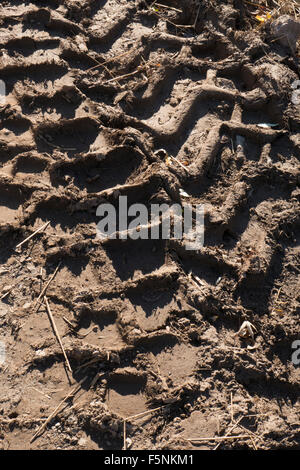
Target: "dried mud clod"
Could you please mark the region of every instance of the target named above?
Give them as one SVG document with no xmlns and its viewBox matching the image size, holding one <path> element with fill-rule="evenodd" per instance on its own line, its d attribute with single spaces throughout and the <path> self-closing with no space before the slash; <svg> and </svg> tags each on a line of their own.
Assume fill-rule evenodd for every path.
<svg viewBox="0 0 300 470">
<path fill-rule="evenodd" d="M 299 190 L 300 121 L 298 89 L 299 62 L 297 46 L 299 23 L 289 2 L 168 0 L 155 3 L 142 0 L 69 1 L 46 0 L 23 3 L 15 0 L 3 3 L 0 18 L 0 79 L 6 84 L 6 103 L 0 102 L 0 448 L 67 449 L 185 449 L 212 448 L 291 449 L 299 447 L 299 369 L 292 361 L 292 343 L 299 339 Z M 97 208 L 103 202 L 118 206 L 118 196 L 127 196 L 129 204 L 205 204 L 205 244 L 201 250 L 188 252 L 181 240 L 100 240 L 96 238 Z M 243 438 L 233 439 L 236 430 Z"/>
</svg>

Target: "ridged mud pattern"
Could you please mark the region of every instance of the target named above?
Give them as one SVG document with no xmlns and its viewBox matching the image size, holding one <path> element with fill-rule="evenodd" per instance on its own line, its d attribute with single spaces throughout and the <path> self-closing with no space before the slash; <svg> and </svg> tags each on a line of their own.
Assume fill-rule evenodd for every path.
<svg viewBox="0 0 300 470">
<path fill-rule="evenodd" d="M 149 9 L 145 0 L 77 0 L 13 1 L 4 1 L 0 16 L 0 77 L 6 84 L 8 94 L 6 104 L 0 107 L 0 218 L 1 296 L 12 289 L 0 302 L 0 340 L 6 344 L 6 362 L 1 366 L 0 389 L 0 448 L 52 448 L 121 449 L 123 444 L 123 418 L 162 405 L 169 405 L 141 422 L 129 421 L 128 432 L 133 449 L 187 449 L 210 448 L 214 443 L 196 446 L 185 439 L 196 437 L 209 437 L 227 432 L 232 410 L 236 419 L 251 414 L 240 423 L 248 430 L 248 438 L 223 442 L 220 448 L 299 448 L 299 369 L 291 362 L 293 341 L 299 339 L 299 154 L 300 110 L 291 104 L 291 83 L 298 78 L 299 60 L 271 39 L 266 30 L 249 29 L 250 16 L 239 1 L 203 1 L 199 10 L 197 1 L 163 0 L 169 8 Z M 102 240 L 96 239 L 97 208 L 100 203 L 117 203 L 118 195 L 128 195 L 128 204 L 175 203 L 205 204 L 205 246 L 198 252 L 188 252 L 179 240 Z M 36 313 L 35 298 L 60 261 L 59 271 L 46 292 L 74 373 L 71 382 L 76 383 L 86 376 L 85 392 L 51 422 L 43 436 L 29 444 L 36 429 L 71 389 L 63 367 L 63 355 L 51 331 L 44 306 Z M 250 321 L 257 329 L 254 350 L 235 335 L 244 320 Z M 16 253 L 15 246 L 48 220 L 50 225 Z M 166 160 L 157 150 L 162 148 L 180 162 Z M 260 128 L 261 122 L 278 124 L 272 128 Z M 98 361 L 78 370 L 82 363 Z M 180 188 L 190 196 L 182 199 Z M 98 381 L 89 387 L 98 372 Z"/>
</svg>

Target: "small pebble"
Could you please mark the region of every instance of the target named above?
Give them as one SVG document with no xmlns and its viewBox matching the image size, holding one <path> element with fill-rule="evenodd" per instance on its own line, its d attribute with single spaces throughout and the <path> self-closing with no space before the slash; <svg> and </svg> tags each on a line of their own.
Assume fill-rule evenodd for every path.
<svg viewBox="0 0 300 470">
<path fill-rule="evenodd" d="M 8 285 L 4 286 L 2 290 L 2 294 L 5 294 L 10 291 L 13 287 L 12 285 Z"/>
<path fill-rule="evenodd" d="M 78 442 L 79 446 L 85 446 L 87 444 L 87 440 L 86 439 L 82 437 L 83 438 L 80 438 Z"/>
</svg>

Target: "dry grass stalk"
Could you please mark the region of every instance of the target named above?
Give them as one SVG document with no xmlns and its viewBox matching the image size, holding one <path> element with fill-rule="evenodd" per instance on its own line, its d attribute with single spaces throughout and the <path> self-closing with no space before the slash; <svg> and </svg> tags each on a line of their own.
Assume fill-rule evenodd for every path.
<svg viewBox="0 0 300 470">
<path fill-rule="evenodd" d="M 126 439 L 127 439 L 126 434 L 126 419 L 124 419 L 123 424 L 123 442 L 124 442 L 123 446 L 123 450 L 127 451 L 125 450 L 127 450 L 127 446 Z"/>
<path fill-rule="evenodd" d="M 43 432 L 47 425 L 58 413 L 60 408 L 68 399 L 72 397 L 78 392 L 81 387 L 82 383 L 88 378 L 84 377 L 75 387 L 74 389 L 69 392 L 66 396 L 59 404 L 42 425 L 37 431 L 31 439 L 30 442 L 31 443 Z"/>
<path fill-rule="evenodd" d="M 45 294 L 51 282 L 52 282 L 56 275 L 59 269 L 61 263 L 60 261 L 57 267 L 52 275 L 42 290 L 38 297 L 36 301 L 37 311 L 39 308 L 39 306 L 42 302 L 42 300 L 40 300 Z"/>
<path fill-rule="evenodd" d="M 71 367 L 67 356 L 64 348 L 58 331 L 55 323 L 54 318 L 52 314 L 48 300 L 46 296 L 44 296 L 44 299 L 48 315 L 49 319 L 55 334 L 63 353 L 65 360 L 67 368 L 71 374 L 73 372 Z"/>
<path fill-rule="evenodd" d="M 14 287 L 11 287 L 7 292 L 0 297 L 0 300 L 2 300 L 9 295 L 11 291 L 12 291 Z"/>
<path fill-rule="evenodd" d="M 300 17 L 300 2 L 297 0 L 274 0 L 270 1 L 264 0 L 258 0 L 252 1 L 248 0 L 244 0 L 244 3 L 250 6 L 257 8 L 261 8 L 265 12 L 270 12 L 273 18 L 277 17 L 281 15 L 287 14 L 297 19 Z"/>
<path fill-rule="evenodd" d="M 127 421 L 144 416 L 148 414 L 152 413 L 170 405 L 164 405 L 162 406 L 161 406 L 151 410 L 148 410 L 144 412 L 131 416 L 127 418 L 126 417 L 126 422 Z"/>
<path fill-rule="evenodd" d="M 115 60 L 125 56 L 133 52 L 130 50 L 116 56 L 114 56 L 101 63 L 86 70 L 86 72 L 94 70 L 100 67 L 102 67 L 108 63 L 109 63 Z"/>
<path fill-rule="evenodd" d="M 201 438 L 191 438 L 187 439 L 187 441 L 192 442 L 200 442 L 205 441 L 203 442 L 210 441 L 217 441 L 230 440 L 246 438 L 249 439 L 249 436 L 245 434 L 241 435 L 231 436 L 229 436 L 213 437 Z"/>
<path fill-rule="evenodd" d="M 81 365 L 76 369 L 76 373 L 80 370 L 88 366 L 96 363 L 100 361 L 102 359 L 98 357 L 99 358 L 95 358 Z"/>
<path fill-rule="evenodd" d="M 48 222 L 44 224 L 44 225 L 40 227 L 33 233 L 24 240 L 17 245 L 16 244 L 16 249 L 21 247 L 24 244 L 31 239 L 37 234 L 42 231 L 46 228 L 47 228 L 50 223 L 49 220 Z"/>
</svg>

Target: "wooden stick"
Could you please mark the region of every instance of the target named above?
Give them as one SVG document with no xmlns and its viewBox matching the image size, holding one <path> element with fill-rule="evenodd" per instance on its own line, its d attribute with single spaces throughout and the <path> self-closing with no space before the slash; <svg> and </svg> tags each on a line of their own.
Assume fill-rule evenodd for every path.
<svg viewBox="0 0 300 470">
<path fill-rule="evenodd" d="M 31 388 L 42 395 L 48 398 L 49 399 L 51 399 L 51 397 L 43 392 L 32 386 L 28 387 Z"/>
<path fill-rule="evenodd" d="M 53 143 L 48 141 L 42 134 L 39 134 L 38 137 L 40 139 L 44 142 L 49 146 L 53 148 L 63 149 L 64 150 L 74 151 L 77 149 L 75 148 L 65 147 L 57 144 L 53 144 Z"/>
<path fill-rule="evenodd" d="M 16 246 L 16 248 L 20 248 L 21 246 L 32 238 L 38 233 L 45 229 L 50 223 L 49 220 L 48 222 L 39 228 L 33 233 L 20 243 Z"/>
<path fill-rule="evenodd" d="M 62 317 L 63 319 L 72 330 L 75 330 L 76 333 L 76 326 L 75 326 L 64 316 Z"/>
<path fill-rule="evenodd" d="M 127 450 L 126 435 L 126 419 L 124 419 L 123 424 L 123 443 L 124 441 L 123 450 L 127 451 L 125 450 Z"/>
<path fill-rule="evenodd" d="M 200 10 L 201 4 L 199 4 L 199 6 L 196 17 L 194 23 L 194 28 L 196 28 L 198 18 Z"/>
<path fill-rule="evenodd" d="M 233 424 L 232 425 L 228 431 L 223 437 L 228 437 L 233 430 L 237 427 L 239 423 L 245 416 L 242 416 L 238 421 Z M 220 441 L 214 448 L 213 450 L 215 450 L 221 445 L 222 441 Z"/>
<path fill-rule="evenodd" d="M 38 311 L 39 306 L 42 302 L 42 300 L 40 300 L 45 294 L 50 284 L 56 275 L 60 266 L 61 262 L 62 261 L 60 261 L 57 267 L 52 275 L 42 290 L 38 297 L 36 301 L 37 309 Z"/>
<path fill-rule="evenodd" d="M 192 442 L 209 441 L 220 441 L 225 440 L 238 439 L 245 438 L 249 439 L 249 436 L 245 434 L 242 435 L 232 436 L 212 437 L 210 438 L 198 438 L 188 439 L 186 440 Z"/>
<path fill-rule="evenodd" d="M 90 58 L 96 62 L 98 64 L 97 67 L 100 66 L 102 66 L 109 75 L 113 78 L 114 78 L 114 76 L 112 72 L 107 68 L 109 67 L 106 67 L 104 63 L 100 63 L 99 61 L 92 57 L 88 56 Z M 88 70 L 90 70 L 89 68 Z"/>
<path fill-rule="evenodd" d="M 81 387 L 82 383 L 87 379 L 87 376 L 80 381 L 77 385 L 59 404 L 46 420 L 31 439 L 30 442 L 31 443 L 43 432 L 47 425 L 57 414 L 60 408 L 69 398 L 73 396 L 78 392 Z"/>
<path fill-rule="evenodd" d="M 89 331 L 87 333 L 83 334 L 82 334 L 77 331 L 76 330 L 76 326 L 73 325 L 67 318 L 63 316 L 63 320 L 64 320 L 71 330 L 71 332 L 77 336 L 78 338 L 83 339 L 92 332 L 94 327 L 91 327 Z M 98 338 L 104 338 L 104 336 L 98 336 Z"/>
<path fill-rule="evenodd" d="M 108 374 L 104 373 L 99 373 L 101 372 L 97 373 L 96 374 L 93 379 L 88 388 L 89 391 L 96 383 L 99 379 L 106 376 Z M 69 410 L 76 408 L 84 403 L 84 401 L 78 401 L 70 407 Z M 87 391 L 82 391 L 84 392 L 79 396 L 79 400 L 86 392 Z"/>
<path fill-rule="evenodd" d="M 65 351 L 61 340 L 55 323 L 51 310 L 49 305 L 48 300 L 46 296 L 44 296 L 44 299 L 46 306 L 47 311 L 49 318 L 51 324 L 53 329 L 61 348 L 65 359 L 66 365 L 68 369 L 71 373 L 73 372 L 71 368 L 70 364 Z"/>
<path fill-rule="evenodd" d="M 1 296 L 0 300 L 4 299 L 13 289 L 15 287 L 13 287 L 9 289 L 5 294 Z"/>
<path fill-rule="evenodd" d="M 102 359 L 100 358 L 95 358 L 79 366 L 76 370 L 76 372 L 77 372 L 83 368 L 87 367 L 87 366 L 98 362 Z"/>
<path fill-rule="evenodd" d="M 42 291 L 43 281 L 43 267 L 41 267 L 40 270 L 40 292 Z"/>
<path fill-rule="evenodd" d="M 180 10 L 176 8 L 165 5 L 158 3 L 155 2 L 155 6 L 161 7 L 164 8 L 175 11 L 181 13 L 182 13 L 182 10 Z"/>
<path fill-rule="evenodd" d="M 98 68 L 98 67 L 103 66 L 108 63 L 113 61 L 114 60 L 122 57 L 126 55 L 127 55 L 133 51 L 131 50 L 121 54 L 113 57 L 101 63 L 86 70 L 86 72 L 91 71 Z"/>
<path fill-rule="evenodd" d="M 91 383 L 89 388 L 93 388 L 93 387 L 101 377 L 105 377 L 106 374 L 104 373 L 98 372 L 94 377 Z"/>
<path fill-rule="evenodd" d="M 109 83 L 113 81 L 116 81 L 124 79 L 137 74 L 141 72 L 144 68 L 144 67 L 139 68 L 141 69 L 136 70 L 133 72 L 116 77 L 108 80 L 102 83 L 102 85 Z"/>
<path fill-rule="evenodd" d="M 143 416 L 151 413 L 161 409 L 167 406 L 170 406 L 168 405 L 163 405 L 163 406 L 150 410 L 134 415 L 127 418 L 126 417 L 127 422 L 128 420 Z"/>
<path fill-rule="evenodd" d="M 170 155 L 169 156 L 169 157 L 182 167 L 188 174 L 191 174 L 189 170 L 177 159 L 174 157 Z"/>
<path fill-rule="evenodd" d="M 250 436 L 251 441 L 255 451 L 256 449 L 257 451 L 257 447 L 255 442 L 253 438 Z"/>
<path fill-rule="evenodd" d="M 244 430 L 244 431 L 250 435 L 251 435 L 256 438 L 260 440 L 262 440 L 262 438 L 252 431 L 243 426 L 244 425 L 238 424 L 238 428 L 239 427 Z"/>
<path fill-rule="evenodd" d="M 194 25 L 178 25 L 160 15 L 155 11 L 151 10 L 152 13 L 160 19 L 167 22 L 168 23 L 176 27 L 181 29 L 190 28 L 194 28 Z M 147 2 L 145 2 L 149 10 L 151 9 L 151 8 L 155 3 L 155 2 L 153 3 L 149 6 Z"/>
</svg>

